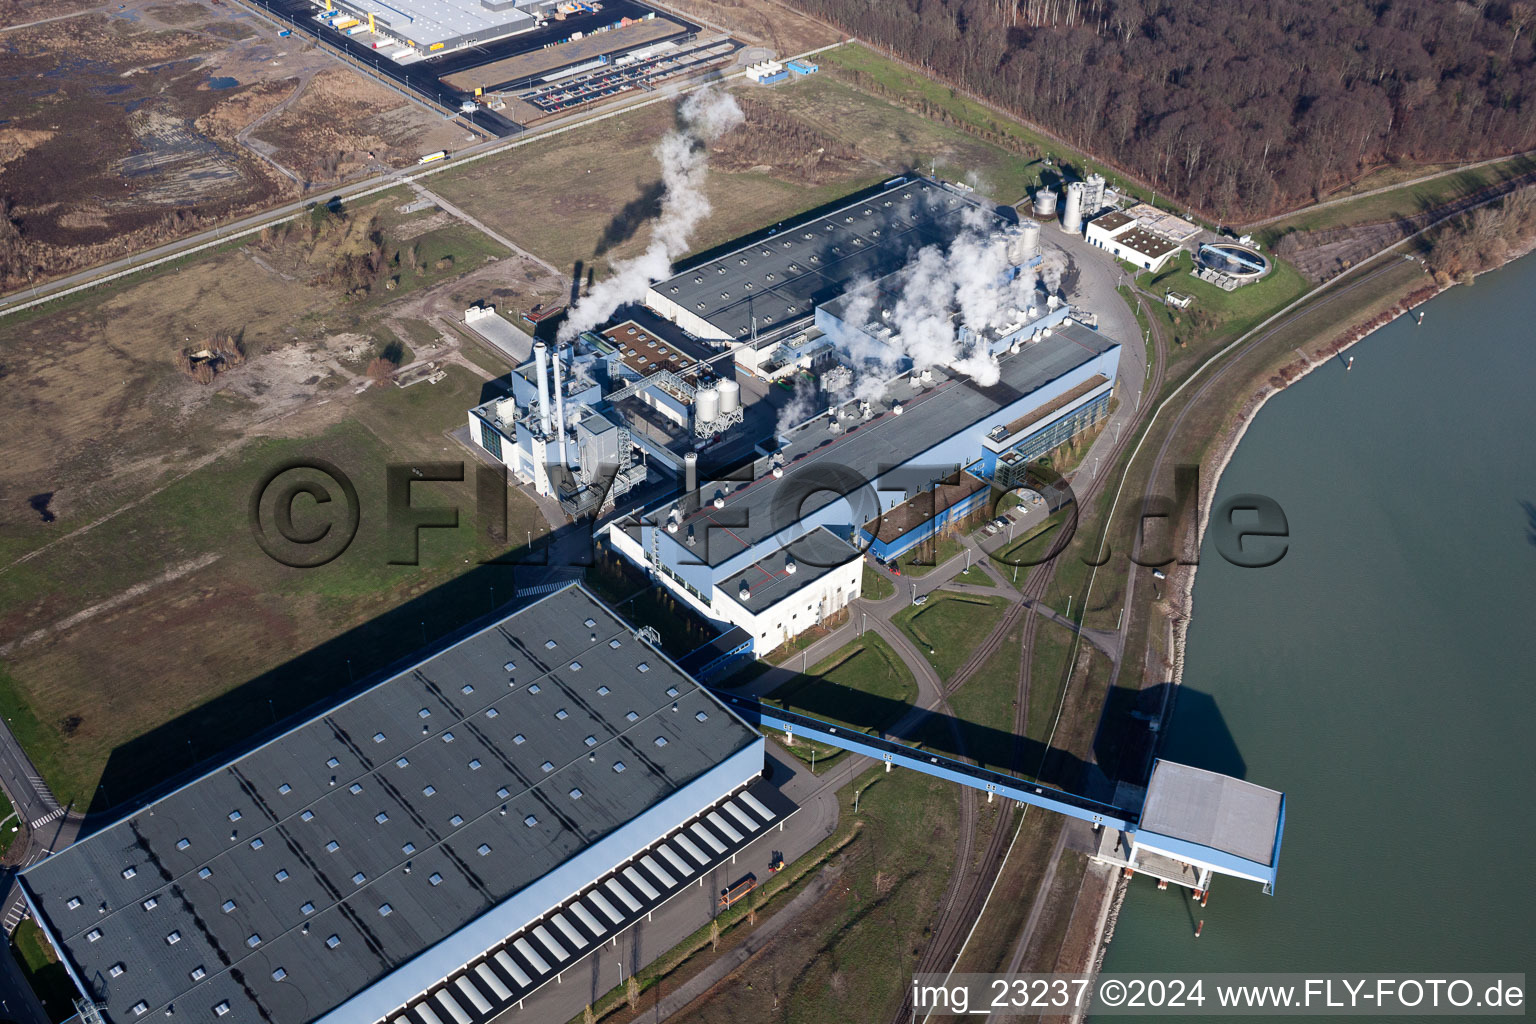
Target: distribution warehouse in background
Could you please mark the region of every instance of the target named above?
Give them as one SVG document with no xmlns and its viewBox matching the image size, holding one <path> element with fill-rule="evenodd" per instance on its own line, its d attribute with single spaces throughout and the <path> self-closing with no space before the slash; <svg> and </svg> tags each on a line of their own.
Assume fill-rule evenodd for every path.
<svg viewBox="0 0 1536 1024">
<path fill-rule="evenodd" d="M 574 584 L 456 640 L 357 695 L 33 866 L 20 876 L 29 907 L 82 994 L 113 1024 L 175 1015 L 196 1020 L 425 1024 L 480 1022 L 513 1005 L 731 856 L 794 808 L 763 780 L 765 739 L 587 592 Z"/>
</svg>

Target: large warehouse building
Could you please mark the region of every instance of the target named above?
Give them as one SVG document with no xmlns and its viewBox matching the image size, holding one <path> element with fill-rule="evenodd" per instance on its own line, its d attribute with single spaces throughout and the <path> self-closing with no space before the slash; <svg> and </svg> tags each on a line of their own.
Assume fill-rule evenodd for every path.
<svg viewBox="0 0 1536 1024">
<path fill-rule="evenodd" d="M 495 1016 L 729 858 L 793 807 L 763 781 L 764 739 L 584 590 L 572 585 L 452 643 L 346 701 L 25 871 L 20 881 L 32 911 L 81 992 L 114 1024 L 161 1017 L 294 1024 L 472 1024 Z"/>
</svg>

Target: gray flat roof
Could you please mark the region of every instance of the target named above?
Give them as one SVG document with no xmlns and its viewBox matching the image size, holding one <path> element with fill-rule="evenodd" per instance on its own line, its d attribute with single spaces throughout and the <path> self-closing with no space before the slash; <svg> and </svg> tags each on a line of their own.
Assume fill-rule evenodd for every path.
<svg viewBox="0 0 1536 1024">
<path fill-rule="evenodd" d="M 757 739 L 751 730 L 582 588 L 573 585 L 509 615 L 30 868 L 22 877 L 34 907 L 114 1021 L 134 1021 L 139 1003 L 158 1018 L 171 1003 L 204 1021 L 226 1000 L 241 1020 L 312 1021 L 438 943 Z M 422 978 L 422 991 L 443 975 Z"/>
<path fill-rule="evenodd" d="M 1141 829 L 1222 851 L 1262 865 L 1271 866 L 1280 817 L 1282 794 L 1232 777 L 1159 759 L 1154 768 L 1139 825 Z"/>
<path fill-rule="evenodd" d="M 342 6 L 367 15 L 371 13 L 380 27 L 420 46 L 472 37 L 483 42 L 514 31 L 534 28 L 534 16 L 519 8 L 538 4 L 536 0 L 498 11 L 485 6 L 477 0 L 377 0 L 339 0 Z"/>
<path fill-rule="evenodd" d="M 783 453 L 786 461 L 784 477 L 774 478 L 763 463 L 750 484 L 724 483 L 724 508 L 713 507 L 715 484 L 706 481 L 701 488 L 701 506 L 683 521 L 694 528 L 697 541 L 694 556 L 714 567 L 791 524 L 785 516 L 802 517 L 838 499 L 832 489 L 845 482 L 851 489 L 875 478 L 882 469 L 902 465 L 957 432 L 995 416 L 1000 410 L 1118 345 L 1117 341 L 1069 320 L 1040 341 L 1028 343 L 1018 353 L 1000 352 L 1001 380 L 986 389 L 965 378 L 945 378 L 921 393 L 913 393 L 904 376 L 895 379 L 872 420 L 858 422 L 835 434 L 824 417 L 795 432 Z M 895 400 L 904 407 L 901 416 L 888 411 Z M 935 477 L 945 477 L 961 466 L 938 470 Z M 782 492 L 797 496 L 787 503 L 778 497 Z M 860 510 L 872 519 L 876 508 Z"/>
<path fill-rule="evenodd" d="M 824 527 L 819 527 L 719 584 L 725 594 L 755 614 L 760 613 L 784 600 L 839 567 L 861 556 L 861 552 Z M 750 588 L 747 601 L 741 601 L 739 590 L 743 582 Z M 795 572 L 786 572 L 786 556 L 794 558 Z"/>
<path fill-rule="evenodd" d="M 812 314 L 816 305 L 838 297 L 857 278 L 879 278 L 902 267 L 911 252 L 928 245 L 947 245 L 960 232 L 964 212 L 981 208 L 976 201 L 951 192 L 933 182 L 918 177 L 762 239 L 651 285 L 652 290 L 736 338 L 748 337 L 755 314 L 760 332 Z"/>
</svg>

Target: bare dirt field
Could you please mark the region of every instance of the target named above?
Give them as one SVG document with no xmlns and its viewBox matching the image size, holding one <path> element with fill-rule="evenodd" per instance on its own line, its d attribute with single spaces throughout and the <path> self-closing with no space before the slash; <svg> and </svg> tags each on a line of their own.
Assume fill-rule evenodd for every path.
<svg viewBox="0 0 1536 1024">
<path fill-rule="evenodd" d="M 307 186 L 333 185 L 354 177 L 415 163 L 424 154 L 462 144 L 464 131 L 397 92 L 338 64 L 311 76 L 292 99 L 291 103 L 262 121 L 245 141 L 303 179 Z"/>
<path fill-rule="evenodd" d="M 748 120 L 714 144 L 707 186 L 714 211 L 692 238 L 693 251 L 703 251 L 906 170 L 936 166 L 940 174 L 970 179 L 984 192 L 1012 196 L 1026 161 L 1002 149 L 859 90 L 826 72 L 776 87 L 744 86 L 736 88 Z M 651 150 L 675 120 L 671 104 L 657 104 L 433 176 L 431 188 L 520 245 L 560 267 L 603 273 L 608 263 L 645 246 L 660 194 L 659 167 Z"/>
<path fill-rule="evenodd" d="M 666 0 L 660 7 L 665 10 L 669 8 L 702 24 L 718 26 L 742 41 L 770 48 L 782 59 L 839 41 L 843 36 L 835 29 L 775 0 Z"/>
<path fill-rule="evenodd" d="M 441 120 L 295 39 L 280 39 L 272 24 L 220 0 L 132 0 L 65 17 L 69 9 L 26 8 L 17 27 L 0 35 L 0 290 L 10 290 L 162 242 L 300 193 L 310 180 L 325 185 L 366 165 L 351 155 L 375 149 L 379 162 L 398 166 L 445 144 Z M 258 147 L 247 146 L 247 133 L 273 115 L 283 116 L 288 103 L 295 104 L 294 117 L 283 125 L 295 134 L 279 152 L 301 154 L 296 171 L 280 166 Z M 335 103 L 345 96 L 346 132 L 326 134 L 310 109 Z M 317 98 L 306 105 L 300 92 L 316 88 Z"/>
<path fill-rule="evenodd" d="M 0 703 L 60 796 L 88 800 L 103 775 L 114 802 L 163 777 L 164 723 L 178 719 L 176 749 L 207 757 L 263 723 L 240 710 L 250 703 L 268 717 L 292 713 L 346 678 L 348 658 L 358 678 L 423 641 L 487 609 L 488 591 L 477 583 L 448 584 L 489 549 L 469 513 L 454 538 L 424 542 L 422 567 L 391 567 L 383 547 L 383 465 L 405 458 L 458 459 L 465 454 L 446 435 L 490 392 L 488 378 L 505 367 L 442 324 L 474 300 L 530 303 L 557 297 L 564 283 L 431 207 L 417 209 L 403 190 L 363 205 L 109 287 L 0 321 L 0 415 L 14 432 L 17 448 L 0 473 Z M 317 455 L 345 468 L 369 504 L 358 539 L 345 557 L 313 573 L 273 564 L 252 541 L 245 505 L 263 473 L 282 459 Z M 237 339 L 245 358 L 202 385 L 180 369 L 181 353 L 222 332 Z M 433 363 L 447 378 L 402 389 L 368 380 L 366 370 L 380 356 Z M 410 628 L 364 633 L 337 647 L 336 637 L 419 600 Z M 532 503 L 514 493 L 509 515 L 516 537 L 543 531 Z M 432 488 L 470 509 L 473 482 Z M 185 716 L 223 694 L 207 719 Z M 377 275 L 366 263 L 382 254 Z"/>
</svg>

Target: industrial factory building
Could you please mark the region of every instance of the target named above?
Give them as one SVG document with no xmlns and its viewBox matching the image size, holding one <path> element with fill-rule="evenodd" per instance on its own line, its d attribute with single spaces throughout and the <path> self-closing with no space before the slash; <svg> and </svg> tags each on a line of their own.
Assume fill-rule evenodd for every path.
<svg viewBox="0 0 1536 1024">
<path fill-rule="evenodd" d="M 1030 321 L 994 338 L 1001 379 L 987 387 L 936 368 L 895 377 L 876 400 L 846 402 L 792 430 L 780 450 L 755 462 L 750 480 L 700 484 L 680 497 L 618 520 L 607 529 L 611 544 L 702 614 L 752 632 L 757 653 L 763 654 L 842 609 L 860 593 L 863 550 L 869 536 L 879 537 L 881 515 L 965 470 L 986 480 L 1002 460 L 1021 450 L 1033 451 L 1043 438 L 1067 439 L 1061 423 L 1089 423 L 1105 409 L 1118 370 L 1119 344 L 1064 317 L 1047 328 Z"/>
<path fill-rule="evenodd" d="M 810 316 L 816 306 L 836 298 L 858 280 L 882 277 L 904 266 L 910 252 L 929 245 L 947 246 L 961 232 L 966 215 L 980 210 L 977 204 L 926 179 L 900 179 L 888 183 L 886 188 L 819 217 L 785 229 L 651 285 L 644 302 L 653 311 L 697 337 L 719 343 L 746 342 L 756 333 L 769 333 Z"/>
<path fill-rule="evenodd" d="M 511 396 L 483 403 L 469 411 L 470 439 L 487 455 L 541 495 L 557 498 L 571 515 L 611 509 L 647 480 L 681 479 L 684 454 L 743 421 L 742 395 L 728 361 L 723 378 L 701 357 L 713 354 L 694 343 L 666 340 L 631 320 L 600 332 L 585 332 L 575 344 L 551 349 L 542 341 L 534 345 L 534 358 L 510 374 Z"/>
<path fill-rule="evenodd" d="M 500 1014 L 713 870 L 794 808 L 763 781 L 764 739 L 586 591 L 572 585 L 445 646 L 361 693 L 33 866 L 19 877 L 31 911 L 80 991 L 112 1024 L 161 1018 L 339 1024 L 477 1024 Z"/>
<path fill-rule="evenodd" d="M 1085 240 L 1142 269 L 1157 272 L 1181 249 L 1178 242 L 1144 227 L 1129 212 L 1113 211 L 1095 218 L 1086 225 Z"/>
</svg>

